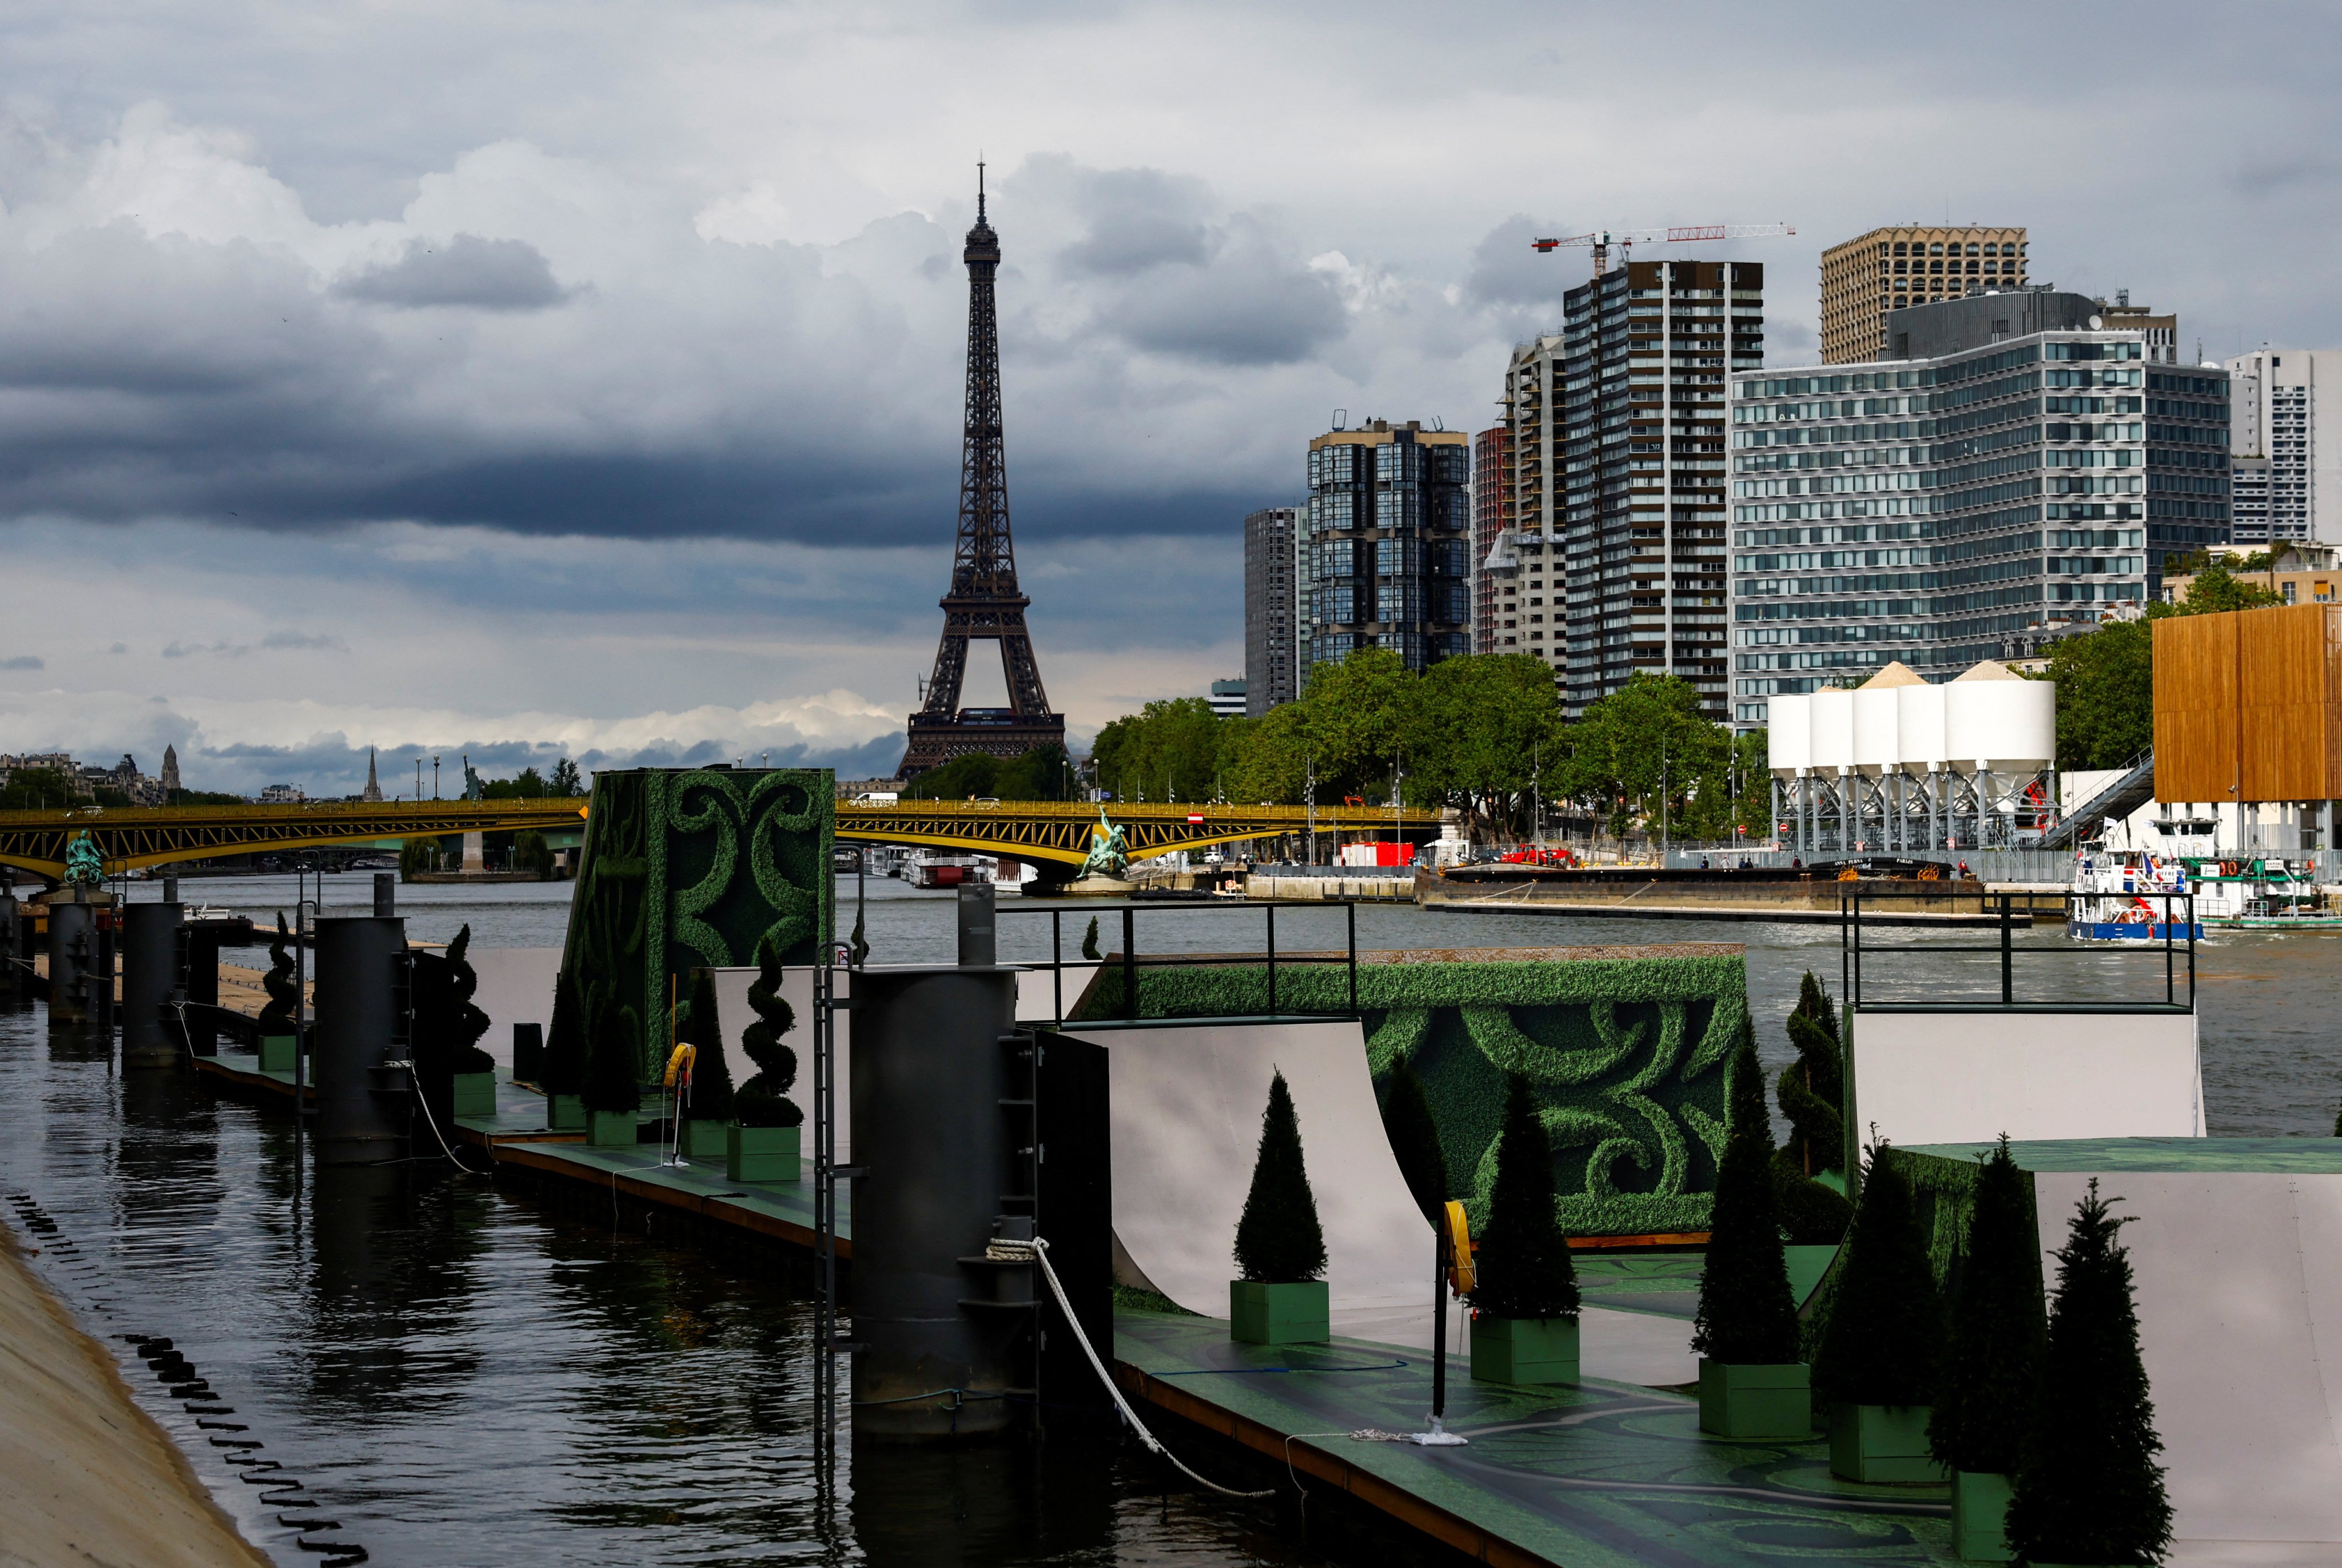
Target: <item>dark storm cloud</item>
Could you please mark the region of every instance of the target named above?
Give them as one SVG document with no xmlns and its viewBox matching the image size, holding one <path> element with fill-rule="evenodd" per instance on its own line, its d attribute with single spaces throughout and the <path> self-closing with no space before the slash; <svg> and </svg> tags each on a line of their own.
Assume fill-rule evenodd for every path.
<svg viewBox="0 0 2342 1568">
<path fill-rule="evenodd" d="M 1581 266 L 1566 265 L 1572 252 L 1540 253 L 1532 248 L 1531 240 L 1540 237 L 1566 237 L 1570 232 L 1549 224 L 1540 226 L 1525 215 L 1514 215 L 1484 236 L 1473 250 L 1463 285 L 1465 297 L 1472 304 L 1506 307 L 1535 306 L 1557 314 L 1566 289 L 1583 281 Z"/>
<path fill-rule="evenodd" d="M 335 284 L 333 291 L 343 297 L 402 308 L 461 307 L 501 311 L 535 310 L 561 303 L 569 295 L 555 280 L 548 259 L 534 246 L 517 239 L 486 239 L 473 234 L 458 234 L 446 242 L 411 240 L 396 261 L 357 272 Z"/>
<path fill-rule="evenodd" d="M 45 668 L 45 661 L 39 656 L 25 654 L 0 659 L 0 670 L 21 671 L 37 671 Z"/>
<path fill-rule="evenodd" d="M 1278 246 L 1258 224 L 1241 218 L 1214 234 L 1209 254 L 1194 261 L 1164 261 L 1127 282 L 1098 320 L 1135 347 L 1224 366 L 1260 366 L 1294 363 L 1344 336 L 1349 325 L 1333 279 Z"/>
</svg>

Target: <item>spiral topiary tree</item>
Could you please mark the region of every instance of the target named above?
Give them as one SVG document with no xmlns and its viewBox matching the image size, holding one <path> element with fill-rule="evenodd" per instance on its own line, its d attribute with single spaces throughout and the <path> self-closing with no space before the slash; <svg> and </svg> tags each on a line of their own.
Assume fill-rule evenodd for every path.
<svg viewBox="0 0 2342 1568">
<path fill-rule="evenodd" d="M 1401 1059 L 1391 1073 L 1380 1104 L 1383 1124 L 1396 1163 L 1417 1205 L 1430 1223 L 1438 1226 L 1449 1193 L 1447 1170 L 1436 1122 L 1421 1081 L 1406 1060 Z"/>
<path fill-rule="evenodd" d="M 690 998 L 677 1034 L 680 1041 L 694 1046 L 696 1054 L 691 1074 L 689 1113 L 693 1120 L 722 1121 L 731 1118 L 736 1096 L 726 1052 L 712 972 L 705 967 L 694 968 Z"/>
<path fill-rule="evenodd" d="M 630 1014 L 619 1007 L 609 995 L 598 992 L 591 994 L 588 1005 L 586 1070 L 580 1094 L 586 1110 L 606 1113 L 633 1113 L 640 1107 L 640 1054 Z"/>
<path fill-rule="evenodd" d="M 1943 1311 L 1908 1183 L 1881 1144 L 1868 1162 L 1827 1323 L 1813 1369 L 1813 1381 L 1835 1403 L 1861 1406 L 1922 1407 L 1931 1404 L 1937 1390 L 1944 1347 Z"/>
<path fill-rule="evenodd" d="M 2005 1134 L 1978 1174 L 1950 1325 L 1947 1352 L 1929 1426 L 1930 1443 L 1937 1456 L 1957 1471 L 2013 1475 L 2017 1469 L 2038 1377 L 2047 1329 L 2039 1272 L 2037 1230 L 2024 1181 Z"/>
<path fill-rule="evenodd" d="M 1581 1304 L 1566 1241 L 1559 1225 L 1551 1144 L 1526 1075 L 1516 1070 L 1507 1074 L 1506 1100 L 1486 1223 L 1476 1248 L 1476 1283 L 1470 1298 L 1476 1313 L 1497 1319 L 1544 1320 L 1576 1318 Z"/>
<path fill-rule="evenodd" d="M 779 994 L 784 976 L 780 949 L 769 932 L 758 944 L 759 976 L 747 991 L 748 1003 L 757 1017 L 742 1034 L 742 1048 L 759 1070 L 739 1086 L 733 1098 L 733 1117 L 745 1127 L 794 1127 L 803 1124 L 804 1110 L 786 1095 L 796 1081 L 796 1053 L 781 1040 L 796 1025 L 792 1006 Z"/>
<path fill-rule="evenodd" d="M 455 1074 L 493 1073 L 496 1065 L 494 1056 L 477 1044 L 491 1025 L 491 1020 L 473 1001 L 478 984 L 476 971 L 468 962 L 467 954 L 471 934 L 466 922 L 445 951 L 453 1013 L 445 1026 L 451 1071 Z"/>
<path fill-rule="evenodd" d="M 1764 1094 L 1764 1080 L 1751 1030 L 1744 1024 L 1741 1043 L 1727 1070 L 1727 1144 L 1719 1166 L 1692 1346 L 1699 1355 L 1729 1365 L 1781 1365 L 1799 1361 L 1800 1330 L 1782 1249 L 1773 1169 L 1775 1152 Z"/>
<path fill-rule="evenodd" d="M 1254 1173 L 1235 1239 L 1234 1254 L 1241 1281 L 1272 1283 L 1295 1283 L 1322 1278 L 1327 1259 L 1325 1242 L 1306 1171 L 1295 1108 L 1286 1082 L 1280 1072 L 1274 1075 L 1265 1112 Z"/>
<path fill-rule="evenodd" d="M 547 1096 L 580 1094 L 586 1072 L 586 1040 L 574 977 L 565 970 L 556 978 L 553 1008 L 540 1062 L 540 1087 Z"/>
<path fill-rule="evenodd" d="M 2131 1268 L 2117 1238 L 2119 1224 L 2093 1179 L 2070 1223 L 2067 1244 L 2057 1252 L 2058 1280 L 2049 1317 L 2037 1393 L 2007 1518 L 2007 1539 L 2024 1561 L 2139 1564 L 2159 1563 L 2171 1540 L 2172 1512 L 2155 1456 L 2162 1451 L 2140 1350 Z"/>
<path fill-rule="evenodd" d="M 1086 960 L 1096 961 L 1103 959 L 1099 943 L 1099 925 L 1097 917 L 1094 915 L 1089 919 L 1080 949 L 1082 956 Z M 2337 1135 L 2342 1135 L 2342 1118 L 2337 1118 Z"/>
<path fill-rule="evenodd" d="M 1836 1012 L 1826 988 L 1809 971 L 1802 976 L 1799 1001 L 1787 1020 L 1787 1030 L 1798 1059 L 1782 1070 L 1776 1085 L 1777 1098 L 1792 1129 L 1789 1142 L 1776 1157 L 1776 1195 L 1782 1223 L 1792 1243 L 1832 1245 L 1845 1236 L 1853 1208 L 1841 1189 L 1814 1179 L 1818 1173 L 1838 1170 L 1844 1164 L 1843 1059 Z"/>
<path fill-rule="evenodd" d="M 268 999 L 257 1019 L 257 1032 L 264 1036 L 289 1036 L 296 1030 L 299 991 L 294 958 L 288 947 L 290 935 L 285 914 L 278 912 L 275 935 L 269 944 L 271 966 L 263 978 L 263 988 Z"/>
</svg>

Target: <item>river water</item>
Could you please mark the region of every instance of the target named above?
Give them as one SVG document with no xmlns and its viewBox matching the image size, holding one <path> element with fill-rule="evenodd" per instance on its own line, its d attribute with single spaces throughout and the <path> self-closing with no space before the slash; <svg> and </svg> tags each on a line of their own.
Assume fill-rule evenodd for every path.
<svg viewBox="0 0 2342 1568">
<path fill-rule="evenodd" d="M 1076 1443 L 934 1455 L 844 1451 L 827 1482 L 812 1463 L 808 1305 L 783 1286 L 611 1228 L 561 1218 L 435 1160 L 353 1172 L 304 1169 L 284 1115 L 219 1098 L 181 1074 L 119 1074 L 106 1042 L 49 1029 L 40 1006 L 0 1011 L 0 1193 L 14 1222 L 30 1201 L 58 1225 L 35 1261 L 92 1328 L 123 1351 L 133 1384 L 255 1539 L 284 1564 L 331 1560 L 297 1547 L 293 1491 L 245 1484 L 208 1430 L 148 1376 L 117 1335 L 168 1335 L 206 1377 L 231 1421 L 315 1503 L 307 1540 L 356 1542 L 378 1563 L 430 1564 L 1318 1563 L 1270 1512 L 1174 1489 L 1130 1446 Z M 2208 1120 L 2216 1135 L 2327 1134 L 2342 1086 L 2342 969 L 2336 938 L 2235 936 L 2197 951 Z M 1780 1024 L 1808 967 L 1837 986 L 1840 940 L 1834 927 L 1583 920 L 1360 905 L 1356 919 L 1364 948 L 1717 941 L 1745 943 L 1765 1055 L 1787 1056 Z M 566 884 L 401 888 L 412 936 L 444 941 L 467 923 L 483 946 L 554 946 L 566 923 Z M 2059 936 L 2025 933 L 2016 964 L 2020 994 L 2100 1000 L 2163 991 L 2161 956 L 2077 952 Z M 876 879 L 860 890 L 876 961 L 941 961 L 952 956 L 952 898 Z M 1998 954 L 1893 956 L 1897 947 L 1995 940 L 1988 933 L 1881 933 L 1865 964 L 1870 986 L 1901 974 L 1932 996 L 1998 985 Z M 1265 913 L 1243 907 L 1146 911 L 1137 924 L 1143 951 L 1232 951 L 1257 945 Z M 291 878 L 189 880 L 183 894 L 269 919 L 295 896 Z M 1279 910 L 1280 951 L 1343 945 L 1340 911 Z M 1046 956 L 1050 921 L 1004 901 L 1003 957 Z M 327 913 L 369 906 L 369 879 L 327 878 Z M 840 929 L 853 926 L 857 887 L 840 883 Z M 1085 911 L 1063 924 L 1069 957 L 1087 924 Z"/>
</svg>

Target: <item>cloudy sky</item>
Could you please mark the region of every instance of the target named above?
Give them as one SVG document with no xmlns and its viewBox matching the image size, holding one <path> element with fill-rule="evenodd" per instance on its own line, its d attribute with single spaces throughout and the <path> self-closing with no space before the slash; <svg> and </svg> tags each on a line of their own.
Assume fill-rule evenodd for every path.
<svg viewBox="0 0 2342 1568">
<path fill-rule="evenodd" d="M 1306 442 L 1333 414 L 1486 424 L 1509 343 L 1553 322 L 1586 254 L 1534 255 L 1531 235 L 1642 224 L 1791 222 L 1799 233 L 1731 252 L 1768 265 L 1769 357 L 1812 360 L 1820 248 L 1879 223 L 1952 219 L 2030 225 L 2033 277 L 2177 310 L 2186 348 L 2337 343 L 2337 14 L 2330 5 L 1297 7 L 1253 5 L 514 3 L 45 0 L 0 8 L 0 747 L 157 760 L 167 741 L 197 788 L 354 790 L 375 745 L 391 791 L 432 750 L 504 771 L 565 751 L 591 763 L 751 754 L 885 773 L 933 650 L 954 517 L 974 163 L 987 158 L 997 228 L 1011 507 L 1045 680 L 1080 735 L 1139 703 L 1241 672 L 1241 514 L 1296 496 Z"/>
</svg>

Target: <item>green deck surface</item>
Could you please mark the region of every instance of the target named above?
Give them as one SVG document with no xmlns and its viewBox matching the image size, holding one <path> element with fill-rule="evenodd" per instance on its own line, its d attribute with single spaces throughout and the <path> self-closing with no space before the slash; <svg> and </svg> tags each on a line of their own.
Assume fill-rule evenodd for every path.
<svg viewBox="0 0 2342 1568">
<path fill-rule="evenodd" d="M 1957 1562 L 1950 1550 L 1947 1487 L 1861 1485 L 1830 1476 L 1827 1442 L 1749 1443 L 1701 1436 L 1695 1400 L 1662 1391 L 1603 1382 L 1536 1390 L 1473 1383 L 1464 1356 L 1450 1359 L 1446 1426 L 1471 1440 L 1469 1447 L 1436 1449 L 1321 1434 L 1422 1430 L 1429 1403 L 1430 1365 L 1423 1353 L 1343 1339 L 1326 1345 L 1268 1347 L 1231 1343 L 1225 1320 L 1120 1311 L 1116 1315 L 1116 1356 L 1166 1384 L 1366 1473 L 1515 1547 L 1570 1568 L 1656 1563 L 1701 1568 L 1796 1563 L 1940 1564 Z M 1172 1428 L 1174 1451 L 1196 1457 Z"/>
<path fill-rule="evenodd" d="M 499 1157 L 525 1157 L 530 1165 L 595 1184 L 606 1184 L 614 1174 L 670 1193 L 685 1205 L 763 1231 L 773 1222 L 810 1232 L 814 1223 L 814 1191 L 809 1160 L 796 1183 L 735 1183 L 726 1180 L 724 1161 L 692 1160 L 679 1164 L 662 1164 L 663 1150 L 656 1144 L 639 1144 L 632 1147 L 596 1147 L 585 1143 L 530 1143 L 500 1146 Z M 851 1183 L 841 1182 L 837 1187 L 838 1235 L 850 1242 Z"/>
<path fill-rule="evenodd" d="M 2160 1172 L 2342 1174 L 2342 1138 L 2145 1138 L 2022 1142 L 2011 1144 L 2012 1157 L 2022 1169 L 2037 1173 Z M 1995 1144 L 1908 1145 L 1909 1153 L 1963 1161 L 1987 1156 Z"/>
<path fill-rule="evenodd" d="M 1628 1254 L 1573 1255 L 1572 1262 L 1585 1304 L 1690 1320 L 1696 1314 L 1704 1253 L 1667 1253 L 1639 1256 Z"/>
</svg>

